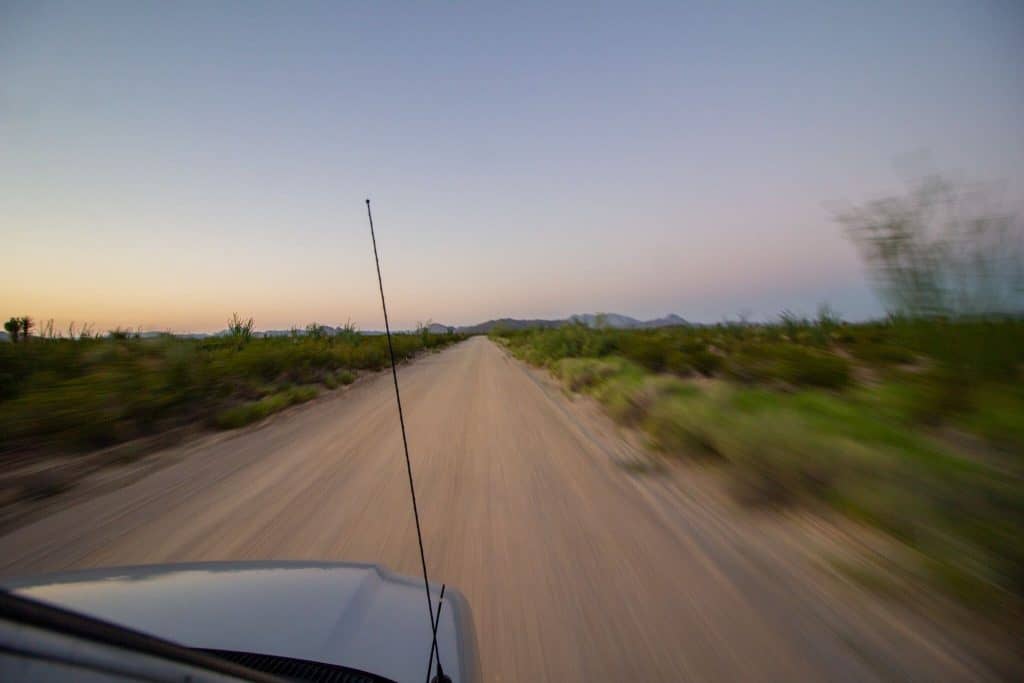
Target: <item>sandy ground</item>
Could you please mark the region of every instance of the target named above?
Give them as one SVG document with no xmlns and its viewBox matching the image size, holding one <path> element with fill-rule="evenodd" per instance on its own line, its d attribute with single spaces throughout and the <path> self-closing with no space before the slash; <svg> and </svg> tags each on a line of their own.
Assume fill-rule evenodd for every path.
<svg viewBox="0 0 1024 683">
<path fill-rule="evenodd" d="M 713 481 L 705 488 L 698 471 L 640 475 L 630 465 L 643 457 L 593 405 L 565 396 L 549 378 L 511 358 L 486 338 L 475 338 L 400 368 L 400 378 L 431 579 L 461 588 L 473 607 L 486 680 L 758 680 L 974 680 L 991 675 L 937 624 L 872 598 L 814 567 L 801 550 L 806 530 L 743 513 L 715 495 Z M 7 575 L 121 564 L 238 559 L 302 559 L 370 561 L 416 576 L 420 569 L 391 377 L 383 372 L 352 387 L 239 432 L 203 438 L 151 456 L 172 463 L 123 486 L 49 514 L 0 538 L 0 573 Z"/>
</svg>

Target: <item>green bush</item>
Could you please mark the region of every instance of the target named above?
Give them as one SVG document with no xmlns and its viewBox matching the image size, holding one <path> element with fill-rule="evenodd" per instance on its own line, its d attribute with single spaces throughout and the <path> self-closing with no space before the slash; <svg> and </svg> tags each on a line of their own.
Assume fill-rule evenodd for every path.
<svg viewBox="0 0 1024 683">
<path fill-rule="evenodd" d="M 892 344 L 883 344 L 861 343 L 853 346 L 851 350 L 852 355 L 857 359 L 871 365 L 878 365 L 883 366 L 908 364 L 914 362 L 914 353 L 908 348 Z"/>
<path fill-rule="evenodd" d="M 705 347 L 690 348 L 686 352 L 686 358 L 691 367 L 699 373 L 705 376 L 713 376 L 719 371 L 723 363 L 722 357 L 715 354 Z"/>
<path fill-rule="evenodd" d="M 629 375 L 617 375 L 596 389 L 595 395 L 612 417 L 621 424 L 632 425 L 638 424 L 645 416 L 645 407 L 642 403 L 639 392 L 642 385 L 642 378 Z"/>
<path fill-rule="evenodd" d="M 732 353 L 728 355 L 723 363 L 723 374 L 728 378 L 744 384 L 765 384 L 779 381 L 780 359 L 785 353 L 785 347 L 782 343 L 769 344 L 745 344 L 735 349 Z"/>
<path fill-rule="evenodd" d="M 555 374 L 562 378 L 571 391 L 582 391 L 593 387 L 620 371 L 620 364 L 589 358 L 566 358 L 557 362 L 553 367 Z"/>
<path fill-rule="evenodd" d="M 665 339 L 656 337 L 650 334 L 638 332 L 624 337 L 619 343 L 619 349 L 623 356 L 652 372 L 662 372 L 667 368 L 670 356 L 674 350 Z"/>
<path fill-rule="evenodd" d="M 960 425 L 981 436 L 997 446 L 1012 451 L 1019 456 L 1024 456 L 1024 390 L 1019 386 L 1005 386 L 990 384 L 977 388 L 970 397 L 970 407 L 958 420 Z"/>
<path fill-rule="evenodd" d="M 715 445 L 706 426 L 708 415 L 705 403 L 692 397 L 678 395 L 664 400 L 658 401 L 650 408 L 643 427 L 650 437 L 652 445 L 659 450 L 671 455 L 688 457 L 711 454 L 718 455 Z"/>
<path fill-rule="evenodd" d="M 851 371 L 849 361 L 830 353 L 794 347 L 786 350 L 780 359 L 779 376 L 782 380 L 792 385 L 838 389 L 845 387 L 850 383 Z"/>
<path fill-rule="evenodd" d="M 258 421 L 289 406 L 308 401 L 316 397 L 318 390 L 314 387 L 296 387 L 266 396 L 258 401 L 247 403 L 219 412 L 214 419 L 215 426 L 222 429 L 234 429 Z"/>
</svg>

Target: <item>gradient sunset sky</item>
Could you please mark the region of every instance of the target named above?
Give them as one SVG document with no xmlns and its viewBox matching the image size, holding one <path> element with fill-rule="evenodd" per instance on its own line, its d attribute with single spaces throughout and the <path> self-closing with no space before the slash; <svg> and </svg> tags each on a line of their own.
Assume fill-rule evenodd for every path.
<svg viewBox="0 0 1024 683">
<path fill-rule="evenodd" d="M 362 328 L 382 327 L 363 198 L 372 197 L 389 305 L 398 328 L 426 319 L 461 325 L 500 316 L 558 317 L 577 312 L 613 311 L 645 318 L 672 312 L 709 322 L 743 312 L 762 319 L 787 308 L 807 313 L 824 300 L 851 318 L 879 313 L 854 249 L 832 219 L 831 201 L 857 202 L 900 189 L 919 164 L 973 180 L 1003 182 L 1010 198 L 1024 196 L 1024 2 L 1004 2 L 496 3 L 0 2 L 0 220 L 5 255 L 0 273 L 0 317 L 26 313 L 42 320 L 187 331 L 220 330 L 232 311 L 254 316 L 259 329 L 352 320 Z"/>
</svg>

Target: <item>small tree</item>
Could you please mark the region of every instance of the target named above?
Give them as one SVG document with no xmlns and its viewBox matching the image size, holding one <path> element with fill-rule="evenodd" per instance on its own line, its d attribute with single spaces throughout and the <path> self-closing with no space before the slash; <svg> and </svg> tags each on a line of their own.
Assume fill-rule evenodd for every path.
<svg viewBox="0 0 1024 683">
<path fill-rule="evenodd" d="M 957 186 L 935 175 L 914 183 L 905 194 L 873 201 L 839 215 L 871 271 L 895 327 L 910 346 L 935 360 L 932 403 L 936 412 L 962 409 L 971 394 L 966 388 L 983 379 L 1011 379 L 1019 364 L 1016 347 L 998 343 L 999 331 L 986 332 L 973 325 L 958 323 L 1021 315 L 1024 310 L 1024 263 L 1021 250 L 1024 239 L 1021 222 L 1012 214 L 996 210 L 986 187 Z"/>
<path fill-rule="evenodd" d="M 890 312 L 898 317 L 929 318 L 1021 313 L 1022 296 L 1021 226 L 1014 216 L 993 210 L 986 189 L 959 187 L 938 176 L 930 176 L 913 184 L 905 194 L 876 200 L 844 211 L 838 217 L 859 249 Z"/>
<path fill-rule="evenodd" d="M 21 336 L 23 340 L 27 341 L 30 337 L 31 331 L 35 326 L 35 322 L 31 317 L 26 315 L 21 317 L 20 320 Z"/>
<path fill-rule="evenodd" d="M 430 326 L 434 323 L 430 318 L 425 321 L 417 322 L 416 332 L 420 335 L 421 339 L 424 346 L 428 345 L 429 342 Z"/>
<path fill-rule="evenodd" d="M 21 323 L 21 319 L 16 317 L 12 317 L 4 323 L 4 328 L 8 333 L 12 342 L 17 343 L 20 337 Z"/>
</svg>

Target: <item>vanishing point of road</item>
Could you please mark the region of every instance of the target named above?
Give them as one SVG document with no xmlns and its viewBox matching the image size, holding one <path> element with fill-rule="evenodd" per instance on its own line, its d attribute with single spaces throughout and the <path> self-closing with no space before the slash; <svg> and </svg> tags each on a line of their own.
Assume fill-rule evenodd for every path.
<svg viewBox="0 0 1024 683">
<path fill-rule="evenodd" d="M 478 337 L 400 367 L 399 375 L 431 580 L 455 585 L 466 595 L 474 612 L 485 680 L 789 681 L 794 680 L 971 680 L 985 674 L 937 629 L 850 596 L 789 551 L 772 522 L 741 513 L 677 482 L 690 474 L 644 474 L 629 465 L 635 448 L 587 401 L 567 397 L 548 377 L 512 358 L 490 340 Z M 34 521 L 0 538 L 0 572 L 9 575 L 103 566 L 209 560 L 304 559 L 374 562 L 414 577 L 421 574 L 391 377 L 381 372 L 340 391 L 237 432 L 208 436 L 151 456 L 171 463 L 137 480 Z"/>
</svg>

